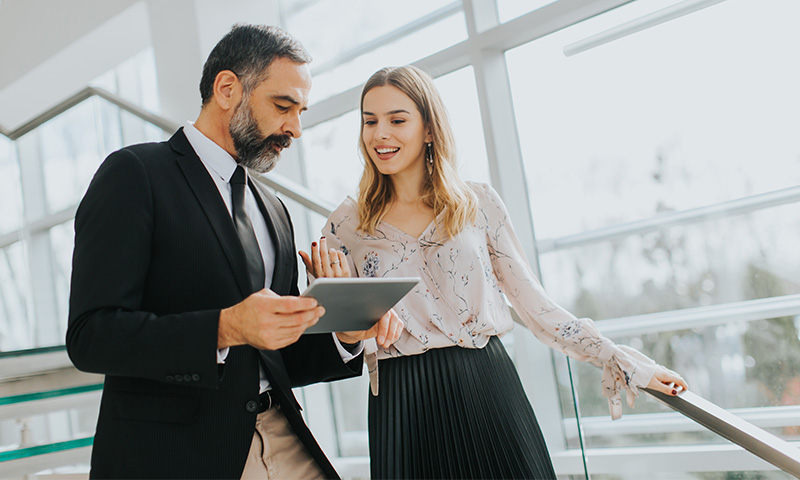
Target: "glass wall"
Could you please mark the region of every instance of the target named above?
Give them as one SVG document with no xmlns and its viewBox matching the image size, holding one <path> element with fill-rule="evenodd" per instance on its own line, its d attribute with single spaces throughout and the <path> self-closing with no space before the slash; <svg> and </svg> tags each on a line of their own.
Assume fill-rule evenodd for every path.
<svg viewBox="0 0 800 480">
<path fill-rule="evenodd" d="M 543 244 L 562 238 L 700 208 L 796 187 L 800 178 L 800 142 L 794 133 L 800 129 L 798 84 L 800 71 L 789 59 L 796 55 L 800 37 L 791 19 L 800 13 L 799 5 L 782 2 L 749 2 L 731 0 L 571 56 L 563 54 L 568 45 L 648 13 L 648 6 L 635 4 L 581 23 L 506 52 L 523 154 L 537 234 Z M 593 318 L 601 324 L 607 319 L 800 294 L 797 258 L 792 252 L 800 239 L 800 205 L 792 203 L 743 212 L 722 209 L 711 218 L 699 216 L 678 224 L 589 241 L 573 247 L 543 251 L 540 259 L 543 281 L 561 304 L 578 315 Z M 721 316 L 691 328 L 670 328 L 641 335 L 619 335 L 614 339 L 636 347 L 685 375 L 696 393 L 727 409 L 797 405 L 800 316 L 738 320 Z M 720 442 L 719 438 L 691 427 L 658 435 L 646 430 L 623 436 L 607 421 L 608 431 L 597 425 L 587 440 L 587 446 L 652 445 Z M 599 371 L 580 363 L 573 365 L 581 415 L 602 418 L 608 408 L 597 387 Z M 785 411 L 771 431 L 795 441 L 799 419 Z M 636 408 L 635 413 L 663 410 L 651 403 Z M 754 16 L 771 19 L 762 25 L 746 22 Z M 568 389 L 562 389 L 562 398 L 570 398 Z"/>
<path fill-rule="evenodd" d="M 800 279 L 793 250 L 800 237 L 800 159 L 798 124 L 800 69 L 792 60 L 800 43 L 793 21 L 800 14 L 793 2 L 730 0 L 706 7 L 675 1 L 465 1 L 446 16 L 449 27 L 438 30 L 439 41 L 423 45 L 427 26 L 446 21 L 435 14 L 448 6 L 434 2 L 399 13 L 399 4 L 379 1 L 340 16 L 337 28 L 350 32 L 341 45 L 322 34 L 325 17 L 310 14 L 321 2 L 280 1 L 285 26 L 299 35 L 315 56 L 314 101 L 301 147 L 307 186 L 334 205 L 355 192 L 362 165 L 357 150 L 359 88 L 371 72 L 383 66 L 413 62 L 434 72 L 457 131 L 462 174 L 469 179 L 492 182 L 514 209 L 523 200 L 530 216 L 511 214 L 518 229 L 536 231 L 532 260 L 550 294 L 570 312 L 593 319 L 614 341 L 632 346 L 684 375 L 692 391 L 788 440 L 797 440 L 800 397 L 795 373 L 800 356 Z M 600 388 L 600 371 L 591 365 L 567 360 L 561 352 L 533 353 L 540 347 L 529 333 L 518 329 L 504 339 L 514 356 L 532 402 L 540 416 L 558 473 L 597 478 L 640 478 L 652 475 L 653 447 L 690 447 L 705 456 L 663 468 L 663 478 L 717 478 L 713 472 L 744 478 L 780 478 L 781 474 L 729 446 L 727 441 L 642 394 L 620 422 L 611 422 Z M 338 456 L 366 456 L 366 378 L 331 385 Z M 525 172 L 522 189 L 502 177 L 508 170 Z M 405 46 L 412 55 L 384 53 L 388 44 Z M 581 448 L 580 430 L 587 456 L 587 472 L 574 452 Z M 316 235 L 325 219 L 315 214 L 307 219 Z M 589 38 L 599 45 L 573 54 Z M 383 34 L 369 33 L 372 23 L 383 25 Z M 498 104 L 507 88 L 510 109 Z M 347 60 L 347 68 L 331 64 L 335 58 Z M 673 14 L 678 4 L 688 15 Z M 518 150 L 502 143 L 510 138 Z"/>
</svg>

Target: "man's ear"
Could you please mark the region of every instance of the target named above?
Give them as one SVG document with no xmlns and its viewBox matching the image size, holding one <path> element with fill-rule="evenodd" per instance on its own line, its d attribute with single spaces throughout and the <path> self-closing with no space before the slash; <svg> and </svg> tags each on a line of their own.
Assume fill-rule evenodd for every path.
<svg viewBox="0 0 800 480">
<path fill-rule="evenodd" d="M 221 109 L 227 111 L 235 108 L 240 102 L 242 95 L 242 86 L 237 75 L 233 72 L 229 70 L 223 70 L 216 75 L 213 87 L 213 99 Z"/>
</svg>

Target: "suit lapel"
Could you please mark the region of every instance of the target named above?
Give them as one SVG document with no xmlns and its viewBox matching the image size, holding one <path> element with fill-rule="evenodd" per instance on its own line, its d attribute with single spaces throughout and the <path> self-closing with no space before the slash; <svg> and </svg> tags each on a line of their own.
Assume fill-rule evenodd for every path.
<svg viewBox="0 0 800 480">
<path fill-rule="evenodd" d="M 247 265 L 244 251 L 237 235 L 230 215 L 216 185 L 184 134 L 181 127 L 168 142 L 178 156 L 178 164 L 221 244 L 243 296 L 250 295 L 250 282 L 247 271 Z"/>
</svg>

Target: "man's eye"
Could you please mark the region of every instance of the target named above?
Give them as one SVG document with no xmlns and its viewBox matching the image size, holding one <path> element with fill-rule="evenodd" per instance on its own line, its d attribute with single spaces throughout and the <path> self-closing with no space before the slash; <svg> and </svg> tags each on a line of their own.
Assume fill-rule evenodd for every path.
<svg viewBox="0 0 800 480">
<path fill-rule="evenodd" d="M 289 107 L 288 106 L 284 106 L 277 104 L 276 103 L 276 107 L 279 111 L 283 112 L 287 112 L 289 109 Z"/>
</svg>

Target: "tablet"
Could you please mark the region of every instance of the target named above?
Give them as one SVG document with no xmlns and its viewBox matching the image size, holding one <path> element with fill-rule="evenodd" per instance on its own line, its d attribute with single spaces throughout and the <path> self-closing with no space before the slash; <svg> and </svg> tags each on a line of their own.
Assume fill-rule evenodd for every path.
<svg viewBox="0 0 800 480">
<path fill-rule="evenodd" d="M 421 280 L 417 277 L 373 278 L 333 278 L 325 277 L 314 280 L 301 296 L 313 297 L 325 308 L 326 312 L 315 325 L 308 328 L 304 333 L 342 332 L 368 330 L 389 310 L 400 300 Z"/>
</svg>

